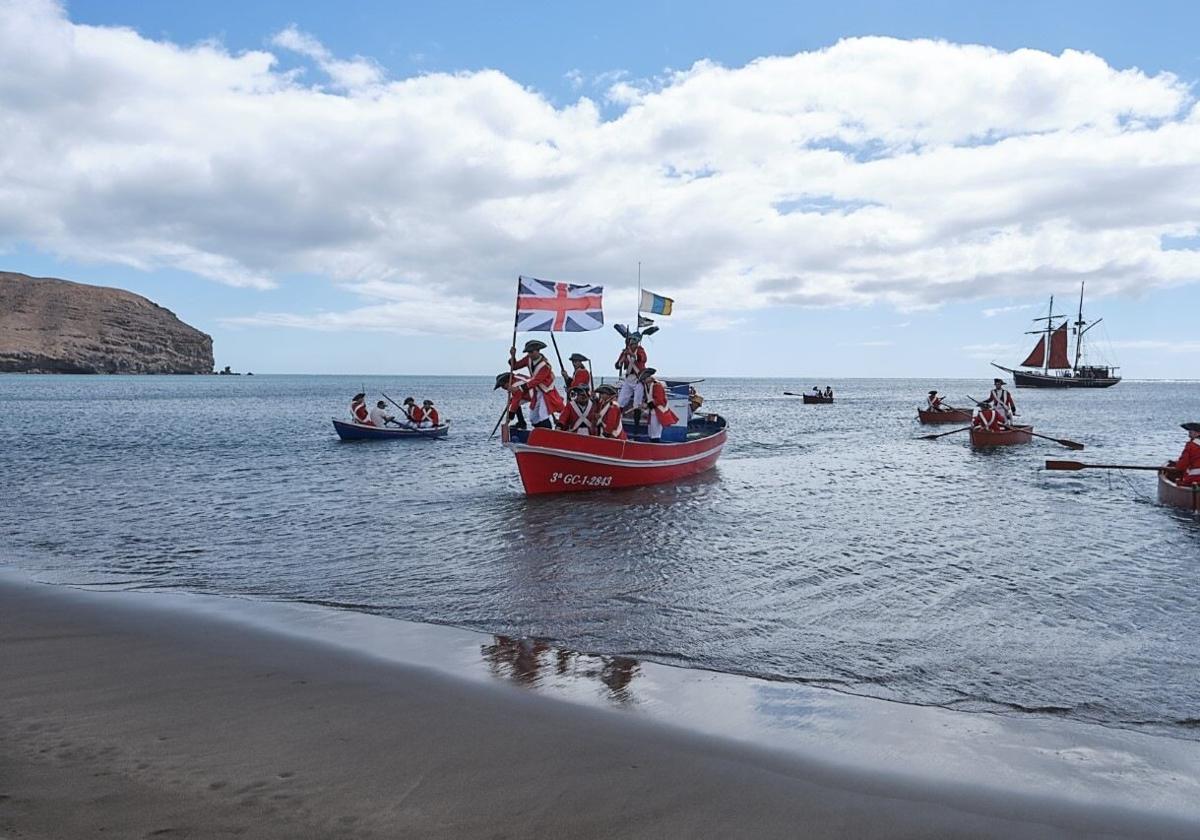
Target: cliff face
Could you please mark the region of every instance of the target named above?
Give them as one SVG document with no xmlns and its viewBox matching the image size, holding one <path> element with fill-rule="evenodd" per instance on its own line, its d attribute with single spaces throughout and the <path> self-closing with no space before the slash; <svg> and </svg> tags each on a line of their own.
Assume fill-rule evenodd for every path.
<svg viewBox="0 0 1200 840">
<path fill-rule="evenodd" d="M 123 290 L 80 284 L 52 278 L 36 278 L 17 273 L 0 272 L 0 372 L 81 373 L 211 373 L 213 368 L 212 338 L 179 320 L 172 312 L 138 295 Z"/>
</svg>

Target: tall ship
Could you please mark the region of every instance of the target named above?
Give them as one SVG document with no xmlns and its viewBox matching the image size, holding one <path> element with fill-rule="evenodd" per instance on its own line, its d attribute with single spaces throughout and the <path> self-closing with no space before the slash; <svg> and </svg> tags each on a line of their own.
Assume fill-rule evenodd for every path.
<svg viewBox="0 0 1200 840">
<path fill-rule="evenodd" d="M 1065 315 L 1058 315 L 1053 312 L 1054 298 L 1050 297 L 1050 307 L 1047 316 L 1035 319 L 1034 322 L 1044 322 L 1044 327 L 1026 334 L 1039 335 L 1037 343 L 1027 358 L 1020 364 L 1019 369 L 1008 368 L 993 362 L 993 366 L 1012 374 L 1015 387 L 1066 388 L 1108 388 L 1121 381 L 1117 367 L 1083 363 L 1084 335 L 1103 320 L 1102 318 L 1090 323 L 1083 319 L 1083 304 L 1084 286 L 1082 282 L 1077 320 L 1072 324 Z M 1074 355 L 1069 352 L 1069 326 L 1075 338 Z"/>
</svg>

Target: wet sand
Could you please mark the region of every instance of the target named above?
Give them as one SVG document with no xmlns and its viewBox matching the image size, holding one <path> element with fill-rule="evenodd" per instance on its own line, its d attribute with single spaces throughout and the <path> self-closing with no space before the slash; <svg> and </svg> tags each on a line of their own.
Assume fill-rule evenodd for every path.
<svg viewBox="0 0 1200 840">
<path fill-rule="evenodd" d="M 1006 794 L 963 786 L 932 786 L 892 775 L 838 770 L 798 756 L 689 733 L 620 714 L 556 701 L 504 685 L 483 685 L 372 658 L 262 628 L 164 607 L 153 596 L 84 592 L 0 577 L 0 838 L 150 837 L 208 838 L 741 837 L 1195 837 L 1198 825 L 1127 809 L 1082 806 L 1053 797 Z"/>
</svg>

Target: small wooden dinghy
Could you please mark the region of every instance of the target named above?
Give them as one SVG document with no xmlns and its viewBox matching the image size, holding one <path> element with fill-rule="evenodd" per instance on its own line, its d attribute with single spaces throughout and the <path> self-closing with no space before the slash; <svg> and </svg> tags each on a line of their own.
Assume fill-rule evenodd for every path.
<svg viewBox="0 0 1200 840">
<path fill-rule="evenodd" d="M 412 429 L 397 427 L 385 427 L 367 426 L 334 418 L 332 422 L 339 437 L 343 440 L 373 440 L 396 439 L 443 438 L 448 435 L 449 423 L 426 429 Z"/>
<path fill-rule="evenodd" d="M 970 445 L 975 448 L 984 448 L 1015 445 L 1031 443 L 1033 439 L 1033 426 L 1014 426 L 1007 429 L 996 431 L 990 431 L 980 428 L 970 428 Z"/>
<path fill-rule="evenodd" d="M 957 423 L 970 423 L 972 419 L 971 411 L 957 409 L 941 411 L 918 409 L 918 419 L 921 424 L 930 425 Z"/>
<path fill-rule="evenodd" d="M 809 394 L 808 393 L 800 395 L 802 396 L 803 404 L 831 404 L 834 402 L 834 398 L 821 395 Z"/>
<path fill-rule="evenodd" d="M 1157 495 L 1159 503 L 1195 512 L 1200 512 L 1200 487 L 1181 486 L 1168 478 L 1165 472 L 1158 472 L 1158 490 Z"/>
</svg>

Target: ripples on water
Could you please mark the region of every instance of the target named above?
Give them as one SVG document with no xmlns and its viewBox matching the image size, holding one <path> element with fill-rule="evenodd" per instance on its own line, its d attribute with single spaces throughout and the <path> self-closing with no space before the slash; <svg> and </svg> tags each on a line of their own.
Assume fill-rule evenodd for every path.
<svg viewBox="0 0 1200 840">
<path fill-rule="evenodd" d="M 9 561 L 56 581 L 171 588 L 312 602 L 523 637 L 545 638 L 619 662 L 612 679 L 624 680 L 624 655 L 783 680 L 799 680 L 900 701 L 985 711 L 1028 710 L 1194 738 L 1199 734 L 1200 522 L 1155 504 L 1152 473 L 1039 472 L 1045 456 L 1105 462 L 1157 463 L 1182 448 L 1181 420 L 1200 418 L 1200 384 L 1130 382 L 1094 393 L 1017 391 L 1022 412 L 1038 431 L 1080 440 L 1089 447 L 1077 456 L 1046 442 L 994 452 L 972 452 L 963 435 L 919 442 L 913 407 L 931 385 L 951 394 L 985 391 L 985 381 L 834 380 L 838 404 L 808 407 L 780 392 L 810 388 L 806 380 L 712 380 L 701 386 L 710 407 L 731 421 L 730 443 L 716 470 L 682 484 L 621 492 L 534 498 L 522 495 L 511 455 L 486 438 L 500 407 L 487 379 L 366 379 L 368 392 L 433 397 L 454 425 L 449 440 L 339 444 L 329 422 L 364 380 L 360 377 L 40 377 L 0 376 L 0 551 Z M 518 654 L 498 649 L 497 666 L 521 672 Z"/>
</svg>

